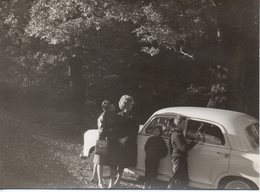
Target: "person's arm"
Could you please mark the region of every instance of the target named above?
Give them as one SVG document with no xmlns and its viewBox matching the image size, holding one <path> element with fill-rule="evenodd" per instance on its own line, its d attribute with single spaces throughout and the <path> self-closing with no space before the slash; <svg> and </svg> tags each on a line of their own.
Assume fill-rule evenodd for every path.
<svg viewBox="0 0 260 192">
<path fill-rule="evenodd" d="M 117 136 L 118 140 L 120 140 L 124 138 L 128 137 L 128 131 L 129 133 L 127 125 L 125 121 L 125 117 L 119 114 L 117 116 L 117 128 L 118 126 L 117 132 Z"/>
<path fill-rule="evenodd" d="M 107 137 L 108 133 L 109 119 L 110 121 L 109 116 L 110 115 L 106 112 L 105 112 L 102 119 L 101 123 L 102 133 L 104 137 Z"/>
<path fill-rule="evenodd" d="M 187 151 L 193 147 L 196 143 L 192 142 L 189 144 L 187 143 L 183 134 L 173 134 L 172 136 L 174 137 L 172 138 L 177 146 L 179 150 L 183 151 L 183 152 Z"/>
<path fill-rule="evenodd" d="M 136 117 L 132 117 L 129 122 L 128 132 L 129 130 L 128 135 L 129 137 L 135 140 L 137 137 L 139 130 L 139 126 L 135 118 Z"/>
<path fill-rule="evenodd" d="M 103 130 L 103 124 L 104 118 L 103 120 L 103 115 L 102 115 L 98 118 L 97 123 L 97 124 L 99 132 L 102 132 Z"/>
</svg>

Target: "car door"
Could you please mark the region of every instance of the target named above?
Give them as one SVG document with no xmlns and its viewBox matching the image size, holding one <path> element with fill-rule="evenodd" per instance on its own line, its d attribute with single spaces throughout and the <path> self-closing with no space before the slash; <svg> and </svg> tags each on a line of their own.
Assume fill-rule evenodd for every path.
<svg viewBox="0 0 260 192">
<path fill-rule="evenodd" d="M 147 140 L 152 134 L 155 127 L 156 126 L 162 126 L 163 130 L 164 130 L 163 134 L 163 138 L 167 145 L 168 147 L 169 137 L 171 134 L 171 130 L 168 128 L 169 120 L 173 118 L 173 116 L 157 116 L 148 121 L 148 122 L 139 133 L 137 141 L 138 143 L 138 148 L 137 165 L 134 171 L 140 175 L 144 175 L 145 167 L 145 152 L 144 147 Z M 168 148 L 168 153 L 166 157 L 162 159 L 161 158 L 160 165 L 158 171 L 158 179 L 162 180 L 169 181 L 169 177 L 171 176 L 171 160 L 169 154 L 169 150 Z"/>
<path fill-rule="evenodd" d="M 203 141 L 197 144 L 189 151 L 188 158 L 189 171 L 190 185 L 202 184 L 205 186 L 209 186 L 213 185 L 217 176 L 227 171 L 228 169 L 230 154 L 231 150 L 223 128 L 216 124 L 199 120 L 190 119 L 187 123 L 186 134 L 188 138 L 192 135 L 197 133 L 202 137 Z"/>
</svg>

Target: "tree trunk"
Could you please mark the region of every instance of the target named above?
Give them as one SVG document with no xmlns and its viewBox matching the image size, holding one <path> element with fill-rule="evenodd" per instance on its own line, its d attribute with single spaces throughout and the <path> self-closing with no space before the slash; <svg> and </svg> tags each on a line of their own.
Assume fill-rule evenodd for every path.
<svg viewBox="0 0 260 192">
<path fill-rule="evenodd" d="M 258 60 L 258 53 L 257 48 L 247 35 L 245 29 L 236 29 L 228 28 L 225 30 L 226 40 L 224 45 L 225 49 L 225 56 L 228 63 L 229 69 L 229 81 L 228 108 L 232 110 L 244 112 L 254 116 L 258 118 L 259 104 L 258 99 L 259 83 L 258 79 L 259 75 Z"/>
<path fill-rule="evenodd" d="M 242 62 L 243 60 L 242 47 L 238 46 L 232 48 L 232 52 L 229 53 L 232 53 L 228 56 L 231 57 L 226 59 L 229 63 L 230 76 L 229 77 L 229 92 L 228 96 L 229 96 L 228 104 L 228 108 L 237 111 L 243 111 L 244 101 L 244 92 L 243 94 L 244 86 L 244 74 Z"/>
<path fill-rule="evenodd" d="M 76 57 L 72 57 L 69 64 L 70 80 L 70 94 L 73 101 L 81 103 L 84 102 L 85 96 L 85 84 L 83 76 L 82 66 L 83 66 L 81 59 Z"/>
<path fill-rule="evenodd" d="M 230 73 L 229 83 L 228 108 L 232 110 L 245 112 L 253 116 L 258 117 L 259 111 L 259 79 L 258 81 L 259 73 L 259 59 L 258 55 L 259 47 L 259 27 L 258 23 L 259 3 L 257 0 L 249 1 L 251 2 L 241 0 L 223 1 L 218 15 L 223 39 L 222 40 L 225 55 L 224 59 L 229 67 L 229 75 Z"/>
</svg>

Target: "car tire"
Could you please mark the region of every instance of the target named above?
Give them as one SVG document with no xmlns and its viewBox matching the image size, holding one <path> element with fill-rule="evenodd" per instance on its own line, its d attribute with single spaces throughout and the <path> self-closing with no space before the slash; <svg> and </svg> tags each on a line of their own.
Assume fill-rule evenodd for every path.
<svg viewBox="0 0 260 192">
<path fill-rule="evenodd" d="M 237 190 L 235 189 L 243 190 L 258 189 L 256 185 L 250 181 L 242 178 L 231 178 L 233 179 L 229 179 L 224 182 L 221 183 L 220 188 L 220 189 L 229 190 Z"/>
</svg>

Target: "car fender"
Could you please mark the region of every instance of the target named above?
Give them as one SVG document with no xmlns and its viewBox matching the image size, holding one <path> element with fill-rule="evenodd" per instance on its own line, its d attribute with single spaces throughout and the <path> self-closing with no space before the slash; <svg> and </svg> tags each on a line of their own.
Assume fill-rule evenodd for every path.
<svg viewBox="0 0 260 192">
<path fill-rule="evenodd" d="M 214 189 L 218 189 L 220 183 L 224 180 L 230 178 L 240 178 L 248 180 L 255 184 L 255 185 L 259 187 L 259 181 L 256 179 L 252 177 L 248 177 L 240 174 L 236 174 L 238 173 L 234 171 L 230 172 L 224 173 L 220 175 L 219 175 L 215 182 L 214 183 Z"/>
<path fill-rule="evenodd" d="M 219 183 L 224 179 L 230 177 L 236 177 L 245 179 L 250 181 L 254 183 L 259 187 L 259 171 L 255 171 L 260 169 L 258 163 L 259 165 L 258 159 L 259 161 L 259 155 L 255 155 L 245 154 L 245 153 L 240 156 L 237 154 L 241 153 L 237 151 L 235 153 L 233 150 L 230 161 L 229 168 L 228 172 L 222 173 L 224 174 L 219 175 L 214 183 L 214 188 L 218 188 Z M 255 162 L 251 160 L 255 159 Z"/>
<path fill-rule="evenodd" d="M 83 156 L 89 156 L 91 151 L 96 144 L 96 142 L 98 138 L 98 130 L 96 129 L 91 129 L 87 131 L 84 134 L 84 141 L 83 152 Z"/>
</svg>

